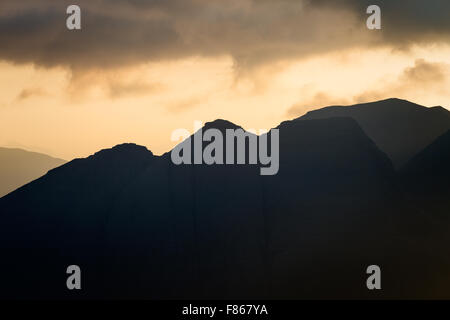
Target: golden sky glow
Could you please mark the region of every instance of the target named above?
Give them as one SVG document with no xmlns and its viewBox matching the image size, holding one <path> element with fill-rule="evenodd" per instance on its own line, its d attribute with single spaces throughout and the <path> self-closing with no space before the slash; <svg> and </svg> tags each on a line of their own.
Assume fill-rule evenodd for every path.
<svg viewBox="0 0 450 320">
<path fill-rule="evenodd" d="M 4 62 L 0 64 L 0 84 L 2 91 L 0 98 L 0 145 L 20 147 L 68 159 L 88 155 L 100 149 L 124 142 L 133 142 L 144 145 L 158 155 L 169 150 L 175 143 L 169 140 L 171 132 L 178 128 L 186 128 L 192 132 L 194 120 L 209 121 L 219 118 L 227 119 L 248 129 L 269 129 L 284 120 L 299 116 L 311 109 L 333 104 L 350 104 L 394 97 L 404 98 L 427 106 L 441 105 L 450 107 L 450 47 L 419 48 L 406 52 L 392 52 L 388 49 L 343 51 L 300 60 L 288 60 L 265 66 L 244 75 L 237 75 L 233 67 L 233 61 L 228 57 L 208 58 L 194 57 L 171 62 L 142 64 L 138 66 L 111 70 L 98 70 L 74 76 L 69 70 L 62 68 L 41 68 L 30 65 L 14 65 Z M 437 68 L 420 70 L 420 62 Z M 409 74 L 417 73 L 414 79 L 405 78 Z"/>
<path fill-rule="evenodd" d="M 87 66 L 83 57 L 75 66 L 68 62 L 54 62 L 48 57 L 43 61 L 24 55 L 13 61 L 18 53 L 11 49 L 0 50 L 0 146 L 19 147 L 67 159 L 87 156 L 101 149 L 125 142 L 133 142 L 146 146 L 157 155 L 170 150 L 177 142 L 170 141 L 171 132 L 179 127 L 192 131 L 195 119 L 205 122 L 220 118 L 227 119 L 247 129 L 270 129 L 284 120 L 300 116 L 309 110 L 333 104 L 352 104 L 394 97 L 405 99 L 428 106 L 441 105 L 448 108 L 450 104 L 450 46 L 447 40 L 423 42 L 403 48 L 392 46 L 389 36 L 383 45 L 368 46 L 362 33 L 355 31 L 349 48 L 337 44 L 336 39 L 345 40 L 345 27 L 317 26 L 314 33 L 310 29 L 299 32 L 303 44 L 293 49 L 288 38 L 279 43 L 271 42 L 264 52 L 264 58 L 247 68 L 241 68 L 249 58 L 256 57 L 272 35 L 268 35 L 258 40 L 259 29 L 249 31 L 244 42 L 228 40 L 226 33 L 220 47 L 214 40 L 214 30 L 198 39 L 194 39 L 195 23 L 181 15 L 174 26 L 183 31 L 184 44 L 197 41 L 205 54 L 198 53 L 190 46 L 187 55 L 175 55 L 170 45 L 166 50 L 171 59 L 162 59 L 157 52 L 146 58 L 141 56 L 131 63 L 116 63 L 115 59 L 108 67 L 101 64 L 101 56 Z M 335 12 L 329 9 L 312 9 L 304 16 L 311 23 L 319 17 L 334 23 L 344 16 L 348 28 L 358 22 L 357 17 L 351 10 Z M 270 20 L 269 14 L 277 8 L 290 19 L 290 1 L 285 1 L 283 5 L 261 7 L 255 14 Z M 247 0 L 226 9 L 227 15 L 253 9 L 251 0 Z M 281 19 L 273 17 L 272 21 L 281 35 L 287 34 Z M 200 18 L 206 21 L 221 8 L 212 7 Z M 309 50 L 307 40 L 314 36 L 316 48 Z M 137 14 L 118 8 L 117 15 Z M 328 44 L 326 35 L 334 29 L 332 43 Z M 291 53 L 272 58 L 276 50 Z M 238 27 L 227 22 L 226 27 L 233 32 Z M 251 52 L 253 56 L 243 58 L 243 52 Z M 11 10 L 23 10 L 17 7 L 11 2 Z M 159 15 L 154 14 L 150 19 L 160 19 Z M 375 36 L 367 42 L 376 40 L 379 36 Z M 93 13 L 101 10 L 94 6 Z M 63 59 L 54 55 L 55 61 Z M 120 46 L 109 49 L 121 50 Z M 256 17 L 246 16 L 251 21 Z M 243 45 L 247 51 L 240 51 Z M 281 38 L 275 33 L 274 39 Z M 125 53 L 118 51 L 117 56 Z"/>
</svg>

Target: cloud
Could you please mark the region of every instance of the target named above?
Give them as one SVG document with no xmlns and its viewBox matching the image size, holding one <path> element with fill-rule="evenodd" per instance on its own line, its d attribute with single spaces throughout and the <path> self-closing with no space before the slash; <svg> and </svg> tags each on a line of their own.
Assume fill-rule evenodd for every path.
<svg viewBox="0 0 450 320">
<path fill-rule="evenodd" d="M 416 59 L 414 66 L 405 68 L 399 76 L 393 80 L 379 81 L 384 84 L 377 88 L 366 91 L 353 97 L 354 102 L 358 103 L 384 99 L 390 97 L 401 97 L 422 92 L 426 92 L 429 94 L 433 92 L 439 95 L 450 93 L 448 89 L 450 77 L 450 65 L 445 63 L 435 62 L 429 62 L 423 59 Z"/>
<path fill-rule="evenodd" d="M 72 102 L 81 102 L 86 98 L 99 97 L 103 97 L 111 99 L 117 99 L 131 97 L 138 97 L 165 92 L 166 86 L 162 83 L 148 79 L 148 77 L 141 68 L 130 72 L 130 70 L 124 69 L 105 70 L 96 68 L 88 70 L 77 70 L 71 73 L 68 84 L 67 93 Z"/>
<path fill-rule="evenodd" d="M 32 63 L 47 67 L 58 65 L 80 70 L 92 68 L 110 68 L 148 62 L 184 58 L 190 56 L 211 56 L 228 55 L 233 58 L 238 68 L 250 68 L 270 61 L 311 55 L 320 52 L 326 52 L 370 42 L 377 37 L 367 31 L 355 13 L 347 9 L 319 8 L 304 0 L 258 0 L 108 0 L 78 0 L 82 13 L 82 30 L 68 31 L 65 26 L 67 1 L 27 0 L 18 2 L 14 0 L 3 0 L 0 9 L 0 58 L 18 63 Z"/>
<path fill-rule="evenodd" d="M 124 82 L 117 80 L 111 80 L 108 84 L 109 97 L 114 98 L 120 98 L 128 96 L 133 96 L 133 97 L 161 91 L 163 90 L 163 86 L 158 83 L 149 83 L 142 81 L 138 80 L 134 80 L 130 82 Z"/>
<path fill-rule="evenodd" d="M 400 81 L 409 85 L 413 84 L 426 85 L 430 84 L 435 85 L 440 83 L 446 79 L 449 69 L 449 65 L 444 63 L 428 62 L 423 59 L 416 59 L 414 67 L 409 67 L 405 69 L 400 77 Z"/>
<path fill-rule="evenodd" d="M 376 4 L 380 7 L 382 18 L 382 29 L 380 33 L 382 36 L 382 42 L 398 48 L 404 47 L 416 43 L 424 43 L 449 42 L 450 38 L 450 21 L 449 17 L 450 7 L 450 2 L 441 0 L 379 0 L 375 1 L 371 0 L 314 0 L 310 3 L 317 8 L 328 8 L 333 7 L 345 8 L 359 15 L 360 19 L 367 19 L 366 8 L 370 5 Z"/>
<path fill-rule="evenodd" d="M 450 64 L 439 62 L 431 62 L 424 59 L 416 59 L 413 66 L 406 67 L 395 78 L 381 78 L 374 83 L 374 87 L 348 97 L 333 96 L 323 91 L 317 91 L 311 85 L 302 87 L 300 91 L 303 98 L 298 102 L 292 105 L 287 111 L 287 116 L 298 117 L 311 110 L 327 106 L 336 105 L 348 105 L 376 101 L 393 97 L 420 97 L 421 94 L 439 96 L 450 96 Z"/>
<path fill-rule="evenodd" d="M 194 108 L 198 105 L 206 102 L 207 97 L 205 96 L 201 96 L 203 97 L 193 97 L 177 101 L 171 102 L 166 105 L 167 110 L 173 113 L 180 113 Z"/>
<path fill-rule="evenodd" d="M 76 2 L 82 9 L 82 30 L 70 31 L 65 28 L 66 8 L 71 3 L 64 1 L 38 0 L 3 0 L 0 5 L 0 59 L 21 63 L 32 63 L 46 67 L 63 66 L 78 70 L 94 68 L 112 68 L 150 62 L 183 58 L 190 56 L 210 56 L 228 55 L 232 57 L 238 71 L 285 59 L 306 57 L 311 55 L 354 47 L 390 46 L 399 49 L 408 48 L 412 43 L 449 43 L 450 29 L 450 2 L 439 0 L 379 0 L 375 2 L 382 8 L 382 31 L 367 30 L 365 26 L 367 6 L 374 4 L 372 0 L 205 0 L 80 0 Z"/>
<path fill-rule="evenodd" d="M 344 98 L 333 97 L 324 92 L 317 92 L 310 98 L 297 103 L 293 105 L 288 109 L 287 114 L 289 116 L 297 117 L 302 115 L 309 111 L 322 107 L 333 105 L 344 105 L 349 104 L 350 101 Z"/>
<path fill-rule="evenodd" d="M 48 94 L 45 90 L 39 87 L 29 87 L 31 88 L 26 88 L 24 89 L 17 95 L 16 100 L 20 101 L 23 100 L 33 97 L 38 96 L 44 96 Z"/>
</svg>

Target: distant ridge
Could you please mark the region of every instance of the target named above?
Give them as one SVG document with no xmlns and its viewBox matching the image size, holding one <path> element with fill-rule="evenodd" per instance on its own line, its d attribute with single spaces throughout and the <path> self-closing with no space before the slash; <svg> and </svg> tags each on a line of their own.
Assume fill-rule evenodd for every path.
<svg viewBox="0 0 450 320">
<path fill-rule="evenodd" d="M 429 108 L 404 100 L 392 98 L 380 101 L 349 106 L 331 106 L 309 112 L 297 120 L 329 118 L 330 117 L 350 117 L 356 120 L 367 134 L 378 146 L 382 151 L 386 152 L 394 164 L 396 168 L 399 168 L 450 128 L 450 112 L 442 107 L 435 107 Z"/>
<path fill-rule="evenodd" d="M 67 161 L 60 159 L 51 157 L 47 155 L 15 148 L 6 148 L 0 147 L 0 197 L 1 197 L 34 180 L 47 173 L 48 171 L 65 163 Z"/>
</svg>

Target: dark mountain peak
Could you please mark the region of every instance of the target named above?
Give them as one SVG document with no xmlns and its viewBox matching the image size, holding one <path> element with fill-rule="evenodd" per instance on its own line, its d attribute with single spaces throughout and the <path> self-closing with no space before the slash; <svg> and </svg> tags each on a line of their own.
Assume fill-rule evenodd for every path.
<svg viewBox="0 0 450 320">
<path fill-rule="evenodd" d="M 300 123 L 304 124 L 307 122 L 316 126 L 326 128 L 330 125 L 333 126 L 337 126 L 351 128 L 358 130 L 362 132 L 360 127 L 358 123 L 353 118 L 346 116 L 335 116 L 337 117 L 321 118 L 313 118 L 311 119 L 302 117 L 297 119 L 285 121 L 281 122 L 277 128 L 282 129 L 280 128 L 296 126 Z"/>
<path fill-rule="evenodd" d="M 407 103 L 411 103 L 411 102 L 407 100 L 394 97 L 390 97 L 392 98 L 389 98 L 377 101 L 372 102 L 372 104 L 374 104 L 378 102 L 390 102 Z"/>
<path fill-rule="evenodd" d="M 120 190 L 129 183 L 150 166 L 156 157 L 146 147 L 137 145 L 133 143 L 124 143 L 108 149 L 104 149 L 86 158 L 81 158 L 75 159 L 65 164 L 50 171 L 39 179 L 35 180 L 3 198 L 1 200 L 9 201 L 11 198 L 13 202 L 22 197 L 26 198 L 38 205 L 41 203 L 41 197 L 60 205 L 65 206 L 64 201 L 70 201 L 71 198 L 76 198 L 87 206 L 93 205 L 95 203 L 111 203 Z M 50 200 L 48 198 L 50 194 L 54 194 L 54 199 Z M 97 194 L 96 198 L 91 198 L 93 194 Z"/>
<path fill-rule="evenodd" d="M 450 111 L 445 108 L 441 106 L 435 106 L 430 108 L 428 108 L 434 112 L 441 114 L 444 116 L 445 116 L 450 118 Z"/>
<path fill-rule="evenodd" d="M 403 99 L 392 97 L 393 98 L 389 98 L 377 101 L 370 102 L 366 103 L 361 103 L 356 105 L 365 105 L 374 106 L 376 107 L 380 105 L 385 104 L 407 105 L 421 106 L 415 103 L 409 101 L 405 99 Z"/>
<path fill-rule="evenodd" d="M 319 119 L 335 117 L 350 117 L 355 119 L 368 136 L 376 143 L 379 148 L 387 154 L 397 168 L 402 166 L 415 155 L 441 135 L 450 129 L 450 112 L 440 107 L 428 108 L 405 100 L 394 98 L 349 106 L 333 106 L 311 111 L 296 120 L 315 119 Z"/>
<path fill-rule="evenodd" d="M 217 129 L 221 131 L 225 131 L 227 129 L 236 129 L 241 128 L 241 127 L 229 121 L 222 119 L 217 119 L 211 122 L 207 122 L 204 126 L 205 131 L 206 130 L 212 128 Z"/>
<path fill-rule="evenodd" d="M 422 106 L 404 99 L 396 98 L 392 97 L 394 98 L 389 98 L 377 101 L 367 102 L 363 103 L 359 103 L 351 106 L 352 107 L 364 107 L 381 108 L 385 106 L 393 106 L 394 108 L 405 107 L 405 106 L 410 107 L 420 107 L 425 108 Z"/>
<path fill-rule="evenodd" d="M 63 172 L 61 171 L 69 172 L 74 168 L 100 167 L 105 166 L 131 166 L 134 164 L 148 163 L 149 161 L 153 160 L 154 156 L 152 152 L 145 147 L 132 143 L 123 143 L 108 149 L 103 149 L 88 157 L 75 159 L 58 168 L 49 171 L 49 174 L 55 174 L 55 172 Z"/>
<path fill-rule="evenodd" d="M 373 102 L 363 103 L 347 106 L 330 106 L 307 112 L 307 114 L 297 119 L 299 119 L 310 116 L 314 116 L 325 112 L 329 113 L 350 112 L 386 112 L 385 116 L 389 116 L 390 114 L 400 112 L 411 111 L 421 109 L 430 109 L 423 106 L 413 103 L 409 101 L 397 98 L 391 98 L 387 99 Z"/>
<path fill-rule="evenodd" d="M 152 152 L 147 149 L 146 147 L 137 145 L 133 143 L 123 143 L 108 149 L 103 149 L 88 157 L 75 159 L 60 167 L 54 169 L 48 172 L 47 176 L 51 177 L 55 176 L 64 177 L 68 175 L 73 176 L 79 175 L 81 173 L 88 175 L 87 172 L 92 172 L 96 177 L 114 175 L 118 176 L 123 173 L 126 174 L 137 170 L 141 170 L 150 164 L 155 158 Z"/>
<path fill-rule="evenodd" d="M 125 155 L 143 155 L 147 156 L 149 155 L 153 155 L 153 153 L 144 146 L 141 146 L 134 143 L 124 143 L 115 146 L 109 149 L 104 149 L 100 151 L 95 153 L 92 157 L 100 157 L 120 154 Z"/>
</svg>

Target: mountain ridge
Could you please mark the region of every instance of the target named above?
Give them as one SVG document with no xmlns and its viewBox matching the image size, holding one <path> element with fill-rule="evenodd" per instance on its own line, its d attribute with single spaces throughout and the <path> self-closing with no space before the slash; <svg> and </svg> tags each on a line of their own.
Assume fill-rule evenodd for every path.
<svg viewBox="0 0 450 320">
<path fill-rule="evenodd" d="M 440 107 L 434 107 L 428 108 L 405 100 L 394 98 L 384 100 L 347 106 L 331 106 L 311 111 L 300 117 L 294 120 L 314 119 L 341 116 L 354 118 L 360 125 L 369 137 L 377 144 L 380 149 L 388 154 L 397 169 L 401 168 L 404 164 L 431 143 L 439 136 L 447 131 L 450 127 L 450 112 L 444 108 Z"/>
<path fill-rule="evenodd" d="M 392 184 L 393 169 L 389 160 L 372 142 L 352 118 L 286 122 L 280 125 L 280 172 L 274 176 L 261 176 L 256 165 L 174 165 L 167 156 L 155 156 L 143 147 L 130 144 L 117 146 L 85 159 L 74 160 L 0 200 L 3 221 L 0 227 L 0 248 L 8 249 L 11 242 L 17 247 L 8 257 L 26 267 L 37 252 L 49 260 L 37 268 L 41 278 L 25 277 L 3 285 L 20 296 L 37 294 L 35 290 L 45 285 L 44 296 L 67 296 L 52 275 L 69 261 L 76 261 L 95 276 L 96 281 L 89 281 L 88 297 L 136 297 L 165 298 L 208 297 L 221 298 L 294 296 L 300 282 L 312 289 L 317 285 L 307 274 L 293 281 L 285 277 L 284 267 L 296 268 L 305 261 L 295 248 L 303 245 L 296 237 L 301 229 L 305 236 L 304 242 L 316 250 L 314 254 L 321 257 L 328 250 L 341 251 L 340 246 L 354 242 L 339 238 L 340 232 L 351 229 L 351 225 L 360 225 L 365 232 L 354 233 L 365 238 L 361 242 L 373 243 L 375 235 L 367 227 L 363 219 L 377 220 L 374 209 L 379 199 L 386 198 L 381 189 Z M 320 221 L 329 221 L 328 234 L 335 244 L 329 247 L 312 234 L 325 234 Z M 14 264 L 14 268 L 2 267 L 1 271 L 11 275 L 25 273 Z M 339 281 L 329 278 L 336 287 L 328 293 L 336 296 Z M 115 278 L 116 288 L 108 288 L 107 278 Z M 329 264 L 343 264 L 333 254 Z M 141 291 L 143 278 L 152 287 Z M 363 217 L 357 214 L 357 208 L 365 208 Z M 351 223 L 339 218 L 345 212 Z M 295 192 L 301 192 L 295 197 L 288 197 Z M 319 199 L 328 196 L 326 203 Z M 343 252 L 345 257 L 350 257 L 348 252 Z M 352 246 L 357 252 L 362 249 Z M 349 277 L 353 285 L 356 280 Z"/>
<path fill-rule="evenodd" d="M 366 133 L 358 122 L 350 117 L 330 117 L 322 119 L 306 119 L 285 121 L 279 124 L 279 172 L 272 176 L 261 176 L 257 165 L 175 165 L 167 153 L 157 157 L 144 147 L 129 143 L 102 150 L 85 159 L 76 159 L 0 199 L 0 249 L 3 255 L 0 273 L 8 275 L 2 283 L 1 297 L 67 299 L 77 298 L 160 299 L 211 299 L 388 298 L 449 297 L 450 293 L 444 285 L 434 292 L 429 282 L 437 283 L 450 264 L 444 253 L 447 239 L 441 214 L 450 207 L 445 197 L 437 206 L 430 206 L 428 197 L 419 203 L 388 157 Z M 81 292 L 67 292 L 58 275 L 70 264 L 80 265 L 86 278 Z M 364 286 L 365 267 L 375 263 L 382 266 L 384 287 L 376 296 Z M 204 128 L 239 128 L 234 123 L 219 119 L 205 124 Z M 428 248 L 440 248 L 431 253 Z M 31 264 L 34 273 L 27 272 Z"/>
<path fill-rule="evenodd" d="M 66 160 L 53 157 L 37 152 L 33 152 L 18 148 L 6 148 L 0 147 L 0 198 L 22 186 L 44 175 L 52 169 L 66 163 Z"/>
</svg>

